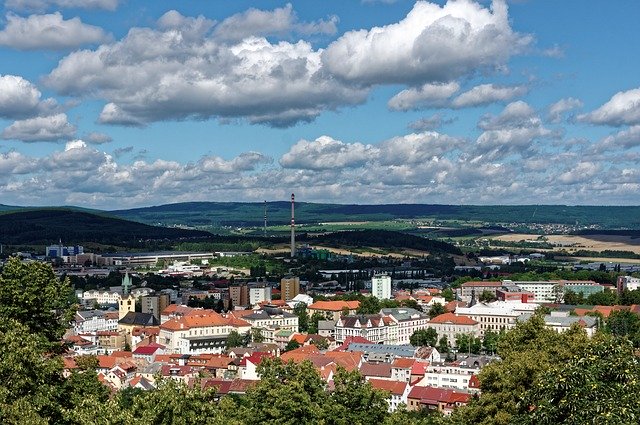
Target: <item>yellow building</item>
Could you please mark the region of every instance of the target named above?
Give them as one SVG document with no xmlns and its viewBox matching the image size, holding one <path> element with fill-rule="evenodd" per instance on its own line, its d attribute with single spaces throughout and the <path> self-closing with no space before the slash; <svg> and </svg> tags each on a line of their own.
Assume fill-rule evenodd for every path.
<svg viewBox="0 0 640 425">
<path fill-rule="evenodd" d="M 300 281 L 299 277 L 286 277 L 281 279 L 281 299 L 287 301 L 292 299 L 300 293 Z"/>
</svg>

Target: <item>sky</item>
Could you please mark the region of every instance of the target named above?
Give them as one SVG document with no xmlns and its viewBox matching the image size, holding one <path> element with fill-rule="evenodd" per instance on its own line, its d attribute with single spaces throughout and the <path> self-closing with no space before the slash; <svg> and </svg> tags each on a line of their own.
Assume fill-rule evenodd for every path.
<svg viewBox="0 0 640 425">
<path fill-rule="evenodd" d="M 428 1 L 389 0 L 263 1 L 6 0 L 0 5 L 0 203 L 14 205 L 72 205 L 109 210 L 190 201 L 286 201 L 293 191 L 300 202 L 369 203 L 640 205 L 640 25 L 640 2 L 635 0 L 605 1 L 562 0 Z"/>
</svg>

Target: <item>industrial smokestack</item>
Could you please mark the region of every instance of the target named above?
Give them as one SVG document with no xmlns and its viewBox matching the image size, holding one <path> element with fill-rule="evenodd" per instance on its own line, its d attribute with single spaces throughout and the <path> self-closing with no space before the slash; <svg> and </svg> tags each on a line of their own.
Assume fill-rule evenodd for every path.
<svg viewBox="0 0 640 425">
<path fill-rule="evenodd" d="M 295 257 L 296 253 L 295 242 L 295 223 L 294 212 L 295 200 L 295 196 L 292 192 L 291 199 L 291 258 Z"/>
<path fill-rule="evenodd" d="M 264 204 L 264 237 L 268 236 L 267 235 L 267 202 L 265 199 Z"/>
</svg>

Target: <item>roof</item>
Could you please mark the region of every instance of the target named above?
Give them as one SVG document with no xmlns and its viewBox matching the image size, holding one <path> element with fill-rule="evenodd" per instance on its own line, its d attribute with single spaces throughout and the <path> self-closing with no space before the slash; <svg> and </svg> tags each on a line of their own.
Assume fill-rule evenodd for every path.
<svg viewBox="0 0 640 425">
<path fill-rule="evenodd" d="M 461 301 L 451 301 L 444 305 L 446 311 L 453 312 L 459 307 L 467 307 L 468 303 Z"/>
<path fill-rule="evenodd" d="M 360 301 L 318 301 L 308 306 L 308 309 L 315 310 L 319 310 L 337 312 L 341 311 L 345 308 L 352 310 L 357 309 L 360 305 Z"/>
<path fill-rule="evenodd" d="M 169 320 L 161 325 L 160 328 L 173 331 L 180 330 L 204 327 L 227 326 L 240 327 L 245 326 L 249 328 L 250 324 L 243 320 L 232 316 L 230 317 L 225 317 L 218 313 L 212 310 L 197 310 L 181 317 L 177 317 Z"/>
<path fill-rule="evenodd" d="M 157 344 L 149 344 L 149 345 L 137 347 L 133 352 L 134 355 L 152 355 L 163 348 L 165 348 Z"/>
<path fill-rule="evenodd" d="M 396 396 L 401 396 L 404 392 L 406 388 L 407 384 L 406 382 L 393 381 L 380 379 L 370 379 L 368 382 L 375 388 L 380 390 L 387 391 Z"/>
<path fill-rule="evenodd" d="M 404 358 L 400 357 L 398 358 L 397 358 L 393 361 L 392 366 L 394 368 L 407 369 L 411 369 L 414 364 L 416 360 L 412 358 Z"/>
<path fill-rule="evenodd" d="M 391 364 L 387 363 L 369 363 L 367 362 L 362 364 L 360 368 L 360 372 L 363 376 L 367 377 L 371 377 L 373 376 L 377 377 L 390 378 L 391 376 Z"/>
<path fill-rule="evenodd" d="M 462 287 L 499 287 L 503 286 L 503 282 L 489 281 L 470 281 L 462 284 Z"/>
<path fill-rule="evenodd" d="M 464 316 L 458 316 L 453 313 L 445 313 L 440 315 L 439 315 L 432 319 L 429 323 L 432 324 L 447 324 L 464 325 L 468 325 L 472 326 L 478 324 L 478 322 L 468 317 Z"/>
<path fill-rule="evenodd" d="M 347 351 L 357 351 L 369 353 L 375 353 L 388 354 L 403 357 L 413 357 L 416 351 L 416 347 L 409 345 L 396 345 L 378 344 L 370 343 L 366 344 L 358 343 L 351 343 L 348 347 Z"/>
<path fill-rule="evenodd" d="M 153 314 L 136 312 L 128 312 L 123 318 L 119 320 L 119 324 L 127 325 L 148 326 L 156 326 L 159 324 L 157 319 L 155 318 Z"/>
<path fill-rule="evenodd" d="M 413 399 L 419 399 L 421 403 L 432 404 L 445 403 L 449 404 L 460 403 L 467 403 L 470 398 L 470 394 L 458 392 L 448 389 L 437 388 L 428 386 L 414 386 L 409 393 L 408 398 Z"/>
</svg>

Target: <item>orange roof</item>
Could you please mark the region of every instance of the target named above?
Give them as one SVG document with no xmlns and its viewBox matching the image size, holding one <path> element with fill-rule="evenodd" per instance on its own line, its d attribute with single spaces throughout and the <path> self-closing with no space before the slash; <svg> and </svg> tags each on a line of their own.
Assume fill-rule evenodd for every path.
<svg viewBox="0 0 640 425">
<path fill-rule="evenodd" d="M 171 304 L 165 308 L 161 313 L 161 315 L 182 314 L 186 314 L 195 309 L 187 306 L 185 305 Z"/>
<path fill-rule="evenodd" d="M 236 318 L 241 318 L 248 315 L 255 313 L 255 311 L 250 309 L 251 310 L 236 310 L 229 312 L 229 315 L 231 315 L 235 317 Z"/>
<path fill-rule="evenodd" d="M 75 359 L 72 357 L 62 357 L 65 370 L 66 369 L 73 369 L 77 368 L 77 365 Z"/>
<path fill-rule="evenodd" d="M 287 352 L 281 355 L 282 362 L 294 361 L 292 362 L 298 363 L 303 361 L 309 358 L 309 356 L 314 355 L 320 354 L 320 352 L 315 345 L 309 345 L 305 346 L 302 346 L 296 349 Z"/>
<path fill-rule="evenodd" d="M 343 367 L 348 371 L 352 371 L 358 368 L 361 362 L 362 358 L 362 352 L 346 352 L 330 351 L 325 353 L 325 356 L 331 358 L 337 364 Z"/>
<path fill-rule="evenodd" d="M 306 342 L 308 335 L 304 334 L 297 333 L 292 336 L 291 340 L 295 340 L 297 342 L 302 345 L 303 344 Z"/>
<path fill-rule="evenodd" d="M 457 307 L 467 307 L 467 303 L 466 302 L 458 301 L 450 301 L 452 302 L 448 302 L 445 306 L 445 309 L 450 312 L 451 312 L 455 311 Z"/>
<path fill-rule="evenodd" d="M 313 310 L 333 311 L 335 312 L 342 311 L 345 307 L 351 310 L 357 309 L 360 305 L 360 301 L 318 301 L 308 306 L 308 309 Z"/>
<path fill-rule="evenodd" d="M 457 325 L 477 325 L 478 322 L 468 317 L 464 316 L 458 316 L 453 313 L 444 313 L 432 319 L 429 323 L 440 324 L 444 324 L 449 323 Z"/>
<path fill-rule="evenodd" d="M 406 388 L 407 383 L 405 382 L 394 381 L 379 379 L 369 379 L 369 383 L 375 388 L 380 390 L 387 391 L 395 395 L 402 395 Z"/>
<path fill-rule="evenodd" d="M 103 355 L 99 355 L 95 357 L 97 357 L 99 365 L 99 368 L 111 369 L 112 368 L 116 365 L 116 358 L 111 356 Z"/>
<path fill-rule="evenodd" d="M 191 314 L 169 320 L 160 326 L 160 328 L 170 330 L 177 330 L 215 326 L 225 326 L 230 325 L 230 320 L 211 310 L 202 310 L 197 314 Z"/>
<path fill-rule="evenodd" d="M 133 356 L 132 352 L 128 351 L 115 351 L 111 353 L 112 358 L 113 357 L 122 358 L 132 358 Z"/>
<path fill-rule="evenodd" d="M 149 335 L 159 335 L 160 331 L 160 327 L 155 326 L 157 327 L 134 327 L 132 331 L 132 335 L 134 336 Z"/>
<path fill-rule="evenodd" d="M 417 299 L 426 303 L 429 303 L 434 297 L 435 296 L 427 295 L 420 295 L 416 297 Z"/>
<path fill-rule="evenodd" d="M 392 366 L 394 368 L 396 368 L 411 369 L 414 363 L 415 363 L 415 359 L 411 358 L 397 358 L 393 361 Z"/>
<path fill-rule="evenodd" d="M 231 362 L 231 358 L 227 356 L 219 356 L 217 357 L 213 357 L 206 362 L 206 367 L 213 368 L 226 368 L 229 364 Z"/>
</svg>

